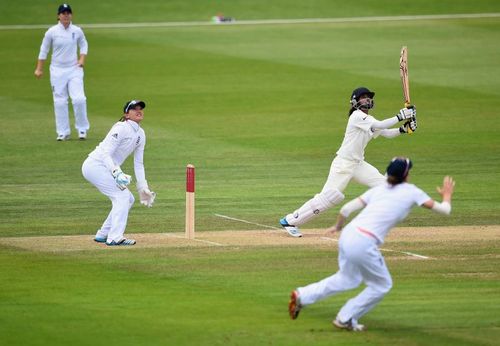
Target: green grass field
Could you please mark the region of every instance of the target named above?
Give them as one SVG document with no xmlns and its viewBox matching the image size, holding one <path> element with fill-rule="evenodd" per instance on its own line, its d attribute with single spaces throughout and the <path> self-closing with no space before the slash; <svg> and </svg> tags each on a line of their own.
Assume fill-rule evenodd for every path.
<svg viewBox="0 0 500 346">
<path fill-rule="evenodd" d="M 83 27 L 90 47 L 84 74 L 91 129 L 87 141 L 56 142 L 48 68 L 42 81 L 32 76 L 45 29 L 9 29 L 2 26 L 54 24 L 57 3 L 46 1 L 2 2 L 0 8 L 10 15 L 0 18 L 0 101 L 4 110 L 0 132 L 0 237 L 88 235 L 89 243 L 111 206 L 81 175 L 80 165 L 120 116 L 124 102 L 137 97 L 148 103 L 143 125 L 148 137 L 145 159 L 147 179 L 159 197 L 151 210 L 137 204 L 129 214 L 129 233 L 170 233 L 184 230 L 185 164 L 197 166 L 197 232 L 255 229 L 259 227 L 215 217 L 220 214 L 271 226 L 320 190 L 344 134 L 350 91 L 363 84 L 377 92 L 374 114 L 379 120 L 395 114 L 403 104 L 398 68 L 400 46 L 408 45 L 411 96 L 419 111 L 419 130 L 413 135 L 371 141 L 365 158 L 382 171 L 393 156 L 406 155 L 414 159 L 413 182 L 437 198 L 435 188 L 447 173 L 457 180 L 452 217 L 447 218 L 416 209 L 401 227 L 500 225 L 500 145 L 496 106 L 500 91 L 500 18 L 453 19 L 269 25 L 229 25 L 100 29 Z M 0 341 L 8 345 L 67 344 L 334 344 L 479 345 L 493 344 L 500 337 L 498 239 L 485 231 L 484 240 L 455 239 L 425 242 L 399 241 L 389 244 L 400 250 L 426 254 L 438 260 L 403 260 L 401 255 L 385 254 L 396 285 L 386 299 L 362 321 L 371 329 L 360 335 L 333 331 L 329 323 L 350 293 L 328 299 L 308 309 L 297 321 L 291 322 L 285 309 L 290 289 L 323 278 L 336 270 L 337 249 L 311 246 L 250 246 L 104 250 L 64 251 L 43 252 L 0 245 Z M 75 24 L 180 21 L 207 21 L 219 11 L 238 20 L 257 19 L 350 17 L 500 12 L 500 2 L 478 1 L 359 1 L 355 4 L 317 0 L 300 4 L 288 1 L 153 1 L 138 7 L 133 1 L 72 1 Z M 311 228 L 329 227 L 338 212 L 338 206 L 306 225 Z M 366 189 L 353 183 L 345 191 L 348 200 Z M 123 171 L 134 174 L 131 162 L 125 163 Z"/>
</svg>

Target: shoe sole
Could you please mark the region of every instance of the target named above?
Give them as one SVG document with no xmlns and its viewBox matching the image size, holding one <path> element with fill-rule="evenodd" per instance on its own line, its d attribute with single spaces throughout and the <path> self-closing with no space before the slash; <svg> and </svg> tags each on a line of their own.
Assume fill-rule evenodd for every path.
<svg viewBox="0 0 500 346">
<path fill-rule="evenodd" d="M 289 223 L 284 224 L 283 222 L 287 222 L 286 221 L 284 218 L 280 220 L 280 224 L 286 231 L 290 236 L 295 237 L 302 237 L 302 233 L 294 226 L 290 225 L 287 224 Z"/>
<path fill-rule="evenodd" d="M 107 246 L 132 246 L 136 244 L 136 243 L 135 239 L 133 242 L 128 242 L 128 239 L 127 241 L 123 241 L 119 243 L 117 243 L 113 241 L 110 243 L 105 242 Z"/>
<path fill-rule="evenodd" d="M 94 241 L 98 243 L 106 243 L 106 240 L 108 239 L 102 238 L 94 238 Z"/>
<path fill-rule="evenodd" d="M 355 327 L 354 327 L 351 325 L 346 323 L 342 323 L 342 322 L 336 319 L 332 321 L 332 323 L 336 328 L 355 332 L 364 331 L 365 329 L 364 325 L 358 325 Z"/>
<path fill-rule="evenodd" d="M 293 320 L 297 319 L 298 316 L 301 309 L 297 302 L 298 294 L 295 290 L 291 294 L 289 304 L 289 314 L 291 319 Z"/>
<path fill-rule="evenodd" d="M 293 237 L 297 237 L 298 238 L 303 236 L 302 233 L 295 229 L 287 229 L 287 227 L 285 227 L 285 229 L 289 235 Z"/>
</svg>

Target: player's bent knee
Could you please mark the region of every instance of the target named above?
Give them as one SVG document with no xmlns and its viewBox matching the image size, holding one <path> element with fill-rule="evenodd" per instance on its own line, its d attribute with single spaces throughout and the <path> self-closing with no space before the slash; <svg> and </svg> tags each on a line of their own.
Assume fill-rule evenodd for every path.
<svg viewBox="0 0 500 346">
<path fill-rule="evenodd" d="M 385 281 L 382 285 L 378 286 L 376 290 L 382 295 L 384 295 L 388 293 L 392 288 L 392 280 Z"/>
</svg>

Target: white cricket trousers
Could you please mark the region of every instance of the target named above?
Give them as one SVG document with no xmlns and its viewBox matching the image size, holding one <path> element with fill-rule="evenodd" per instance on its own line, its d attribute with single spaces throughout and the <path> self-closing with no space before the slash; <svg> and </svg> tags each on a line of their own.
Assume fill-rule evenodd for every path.
<svg viewBox="0 0 500 346">
<path fill-rule="evenodd" d="M 56 131 L 58 135 L 70 135 L 70 128 L 68 104 L 68 95 L 72 101 L 75 120 L 75 128 L 79 131 L 87 131 L 90 127 L 87 115 L 86 97 L 84 91 L 84 85 L 83 81 L 84 73 L 83 69 L 77 65 L 70 67 L 58 67 L 50 65 L 50 78 L 53 95 L 55 119 L 56 123 Z"/>
<path fill-rule="evenodd" d="M 96 236 L 106 238 L 108 243 L 112 241 L 118 242 L 122 239 L 126 228 L 129 211 L 135 200 L 133 195 L 128 189 L 122 190 L 117 186 L 111 173 L 107 167 L 103 163 L 92 158 L 88 157 L 84 162 L 82 166 L 82 173 L 86 180 L 93 184 L 99 191 L 110 199 L 112 203 L 112 209 L 101 227 L 97 232 Z"/>
<path fill-rule="evenodd" d="M 344 323 L 351 319 L 356 322 L 376 305 L 390 290 L 392 286 L 392 279 L 377 245 L 377 240 L 370 236 L 359 231 L 356 227 L 349 224 L 344 229 L 339 240 L 339 253 L 338 257 L 339 271 L 335 274 L 320 281 L 298 289 L 301 304 L 305 306 L 330 296 L 356 288 L 363 282 L 367 287 L 355 297 L 351 299 L 342 307 L 337 316 Z"/>
<path fill-rule="evenodd" d="M 365 161 L 355 161 L 342 158 L 343 157 L 336 156 L 332 162 L 327 180 L 323 188 L 323 191 L 327 189 L 336 189 L 342 192 L 344 191 L 350 181 L 353 180 L 365 186 L 372 187 L 383 184 L 386 180 L 386 177 L 379 172 L 375 167 Z"/>
</svg>

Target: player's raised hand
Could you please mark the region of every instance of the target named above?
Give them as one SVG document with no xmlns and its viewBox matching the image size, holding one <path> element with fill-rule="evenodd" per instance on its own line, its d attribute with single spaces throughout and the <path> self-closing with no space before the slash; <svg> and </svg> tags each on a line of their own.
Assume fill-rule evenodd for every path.
<svg viewBox="0 0 500 346">
<path fill-rule="evenodd" d="M 400 132 L 403 133 L 410 133 L 415 132 L 418 126 L 417 127 L 417 122 L 416 118 L 412 118 L 404 123 L 399 129 Z"/>
<path fill-rule="evenodd" d="M 416 110 L 415 106 L 411 105 L 405 108 L 402 108 L 396 116 L 397 116 L 399 121 L 405 120 L 408 119 L 416 118 Z"/>
<path fill-rule="evenodd" d="M 442 197 L 444 202 L 445 201 L 450 201 L 454 191 L 455 183 L 455 182 L 452 177 L 448 176 L 445 176 L 443 180 L 443 184 L 441 187 L 437 187 L 437 191 Z"/>
</svg>

